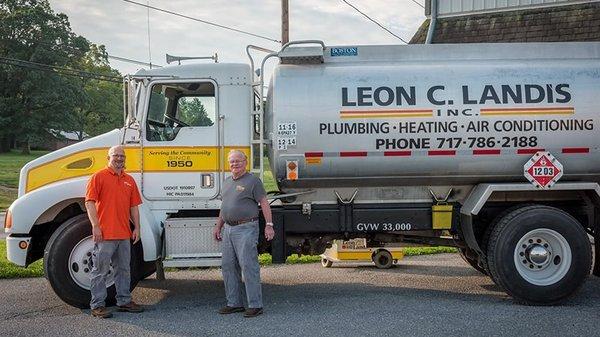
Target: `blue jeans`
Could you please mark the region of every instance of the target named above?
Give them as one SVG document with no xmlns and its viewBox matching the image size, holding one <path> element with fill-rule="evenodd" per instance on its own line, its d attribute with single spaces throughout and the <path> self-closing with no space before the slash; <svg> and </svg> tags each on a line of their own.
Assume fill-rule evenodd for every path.
<svg viewBox="0 0 600 337">
<path fill-rule="evenodd" d="M 222 271 L 225 287 L 227 305 L 231 307 L 243 307 L 244 300 L 246 296 L 248 308 L 263 308 L 260 278 L 260 266 L 258 262 L 258 258 L 257 245 L 259 232 L 258 221 L 255 221 L 234 226 L 224 225 L 222 240 Z M 244 286 L 242 286 L 242 276 Z"/>
<path fill-rule="evenodd" d="M 113 266 L 117 305 L 124 305 L 131 302 L 130 283 L 130 270 L 131 244 L 129 239 L 125 240 L 105 240 L 95 243 L 92 253 L 92 260 L 93 266 L 90 273 L 91 279 L 91 301 L 90 305 L 91 309 L 105 306 L 105 301 L 107 296 L 106 283 L 106 278 L 110 269 L 111 260 Z"/>
</svg>

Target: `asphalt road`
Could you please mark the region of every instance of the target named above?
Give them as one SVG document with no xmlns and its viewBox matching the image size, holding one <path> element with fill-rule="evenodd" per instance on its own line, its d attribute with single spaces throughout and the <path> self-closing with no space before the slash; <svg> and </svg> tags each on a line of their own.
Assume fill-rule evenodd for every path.
<svg viewBox="0 0 600 337">
<path fill-rule="evenodd" d="M 335 265 L 327 270 L 318 264 L 273 266 L 262 268 L 265 314 L 256 318 L 246 319 L 241 314 L 219 315 L 215 312 L 224 302 L 224 292 L 219 269 L 171 272 L 164 283 L 152 279 L 143 281 L 134 292 L 135 301 L 147 306 L 147 311 L 141 314 L 116 313 L 112 319 L 105 320 L 89 317 L 89 310 L 80 310 L 64 304 L 52 292 L 45 279 L 0 280 L 0 336 L 102 336 L 111 335 L 130 336 L 187 335 L 216 336 L 429 336 L 444 335 L 479 336 L 535 335 L 545 336 L 600 336 L 597 323 L 600 310 L 600 279 L 592 276 L 575 298 L 563 305 L 552 307 L 530 307 L 516 304 L 487 278 L 466 265 L 456 253 L 406 258 L 397 266 L 389 270 L 381 270 L 365 265 Z"/>
</svg>

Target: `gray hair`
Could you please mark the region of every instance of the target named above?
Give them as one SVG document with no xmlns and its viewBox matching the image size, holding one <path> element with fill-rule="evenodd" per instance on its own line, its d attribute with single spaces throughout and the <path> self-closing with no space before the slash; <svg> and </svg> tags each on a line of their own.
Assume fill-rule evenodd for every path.
<svg viewBox="0 0 600 337">
<path fill-rule="evenodd" d="M 108 156 L 109 156 L 115 152 L 115 151 L 119 149 L 123 151 L 124 153 L 124 147 L 121 145 L 114 145 L 116 146 L 112 146 L 108 151 Z"/>
<path fill-rule="evenodd" d="M 243 151 L 235 149 L 231 150 L 230 150 L 228 154 L 228 158 L 234 155 L 239 155 L 245 160 L 247 160 L 247 156 L 246 155 Z"/>
</svg>

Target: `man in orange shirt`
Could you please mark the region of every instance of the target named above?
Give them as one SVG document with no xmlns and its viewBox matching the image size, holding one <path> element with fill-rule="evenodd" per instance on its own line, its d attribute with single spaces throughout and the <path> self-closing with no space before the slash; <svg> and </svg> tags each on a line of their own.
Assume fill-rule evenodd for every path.
<svg viewBox="0 0 600 337">
<path fill-rule="evenodd" d="M 106 278 L 110 271 L 111 260 L 114 271 L 114 280 L 117 294 L 116 298 L 119 311 L 140 312 L 144 309 L 132 301 L 130 290 L 130 278 L 131 239 L 134 244 L 140 239 L 139 211 L 138 207 L 142 202 L 137 186 L 133 178 L 124 172 L 125 154 L 123 146 L 114 146 L 109 149 L 108 156 L 108 166 L 94 174 L 88 182 L 85 201 L 87 211 L 92 227 L 94 246 L 92 254 L 91 285 L 91 312 L 92 316 L 104 318 L 112 317 L 112 313 L 105 308 L 106 290 Z M 135 226 L 132 232 L 130 225 L 130 218 Z"/>
</svg>

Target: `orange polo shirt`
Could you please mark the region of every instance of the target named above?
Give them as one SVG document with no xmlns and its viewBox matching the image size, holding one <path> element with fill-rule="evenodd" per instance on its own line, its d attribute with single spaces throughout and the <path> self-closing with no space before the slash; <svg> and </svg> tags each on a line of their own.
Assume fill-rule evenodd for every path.
<svg viewBox="0 0 600 337">
<path fill-rule="evenodd" d="M 104 240 L 121 240 L 131 238 L 130 215 L 130 208 L 141 204 L 142 202 L 139 191 L 135 182 L 131 176 L 124 172 L 119 175 L 110 167 L 106 167 L 93 175 L 88 182 L 85 201 L 95 201 L 100 226 Z"/>
</svg>

